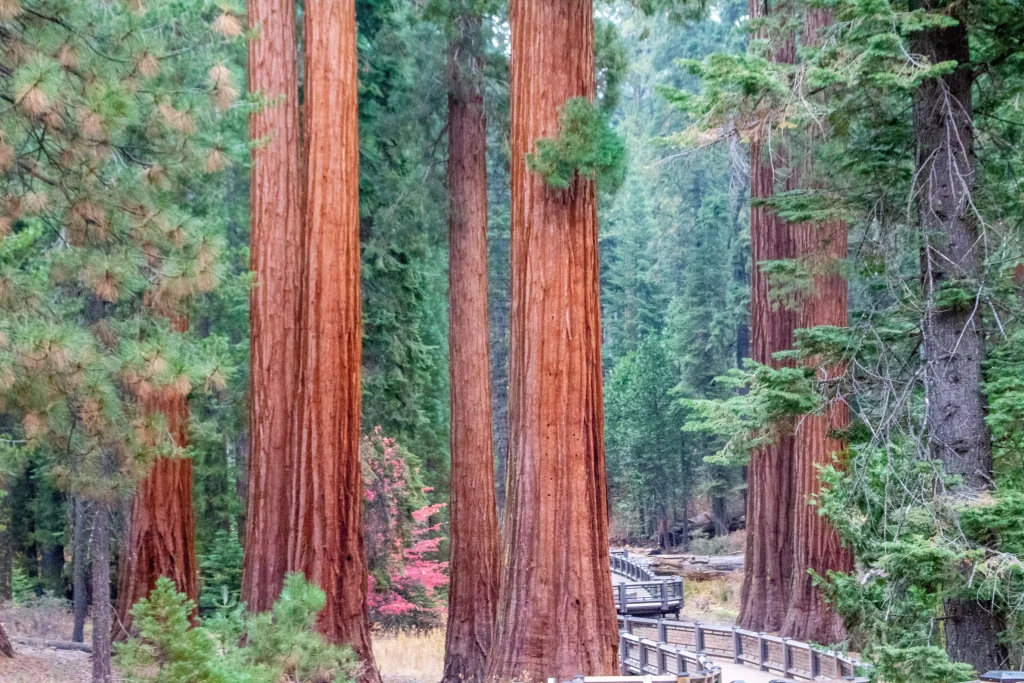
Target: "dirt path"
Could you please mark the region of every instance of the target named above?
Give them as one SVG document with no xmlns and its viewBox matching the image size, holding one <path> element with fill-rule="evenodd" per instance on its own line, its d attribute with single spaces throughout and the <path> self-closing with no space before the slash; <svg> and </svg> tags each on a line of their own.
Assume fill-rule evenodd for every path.
<svg viewBox="0 0 1024 683">
<path fill-rule="evenodd" d="M 0 657 L 0 683 L 89 683 L 91 676 L 91 666 L 88 652 L 58 650 L 49 648 L 24 645 L 14 641 L 16 657 L 12 659 Z"/>
</svg>

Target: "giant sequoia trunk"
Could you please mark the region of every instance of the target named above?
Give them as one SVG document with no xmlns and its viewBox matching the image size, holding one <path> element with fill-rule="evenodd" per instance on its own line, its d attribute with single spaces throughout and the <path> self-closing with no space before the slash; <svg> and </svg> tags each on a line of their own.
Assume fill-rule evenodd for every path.
<svg viewBox="0 0 1024 683">
<path fill-rule="evenodd" d="M 836 401 L 829 405 L 824 415 L 807 415 L 800 418 L 794 437 L 793 567 L 788 609 L 781 631 L 783 636 L 820 643 L 837 643 L 845 639 L 845 630 L 841 619 L 827 604 L 822 593 L 814 585 L 811 572 L 824 576 L 829 571 L 849 572 L 853 569 L 852 555 L 842 544 L 834 527 L 810 502 L 820 491 L 819 467 L 833 463 L 833 455 L 846 447 L 844 443 L 830 437 L 831 431 L 848 427 L 850 411 L 845 403 Z M 790 226 L 796 255 L 813 274 L 810 292 L 801 298 L 797 316 L 797 327 L 802 328 L 821 326 L 847 327 L 847 281 L 838 270 L 839 262 L 847 257 L 847 225 L 840 220 L 821 223 L 803 223 Z M 813 130 L 808 132 L 808 144 L 791 170 L 789 185 L 807 188 L 813 186 L 813 146 L 818 138 Z M 817 44 L 819 32 L 832 22 L 830 10 L 808 9 L 804 23 L 804 45 Z M 820 373 L 823 380 L 836 376 L 843 368 L 826 366 Z"/>
<path fill-rule="evenodd" d="M 178 590 L 194 601 L 198 601 L 198 581 L 194 537 L 195 522 L 192 504 L 193 471 L 191 459 L 184 457 L 158 457 L 149 473 L 139 486 L 132 502 L 127 542 L 122 553 L 118 585 L 116 638 L 123 638 L 131 627 L 131 609 L 138 600 L 148 596 L 162 575 L 170 578 Z M 147 409 L 160 411 L 164 415 L 175 449 L 185 449 L 188 444 L 188 402 L 186 396 L 160 396 L 146 401 Z M 94 594 L 94 605 L 101 599 Z M 101 561 L 94 556 L 93 563 Z"/>
<path fill-rule="evenodd" d="M 967 31 L 962 22 L 957 26 L 924 30 L 913 35 L 912 49 L 934 63 L 954 61 L 961 65 L 950 74 L 922 82 L 914 99 L 914 127 L 917 143 L 916 186 L 923 237 L 922 268 L 925 308 L 924 329 L 925 385 L 929 447 L 933 458 L 941 461 L 947 473 L 962 477 L 962 485 L 952 494 L 969 499 L 984 494 L 992 483 L 992 453 L 981 388 L 984 345 L 979 307 L 973 303 L 981 294 L 982 254 L 971 195 L 974 183 L 975 163 L 970 54 Z M 971 599 L 947 601 L 945 626 L 946 648 L 952 659 L 969 663 L 980 672 L 1001 668 L 1008 654 L 997 638 L 1004 626 L 999 616 Z M 943 305 L 940 300 L 952 288 L 964 289 L 971 304 Z M 939 9 L 939 3 L 927 1 L 913 4 L 927 10 Z"/>
<path fill-rule="evenodd" d="M 249 21 L 260 30 L 249 44 L 249 87 L 272 103 L 250 116 L 250 138 L 265 141 L 252 151 L 251 205 L 252 211 L 251 268 L 257 278 L 250 297 L 251 344 L 250 443 L 245 555 L 243 567 L 242 598 L 252 612 L 268 611 L 279 594 L 287 567 L 288 527 L 293 464 L 290 438 L 298 376 L 300 299 L 303 253 L 303 196 L 299 120 L 295 1 L 291 0 L 249 0 Z"/>
<path fill-rule="evenodd" d="M 775 631 L 782 627 L 789 601 L 793 564 L 792 518 L 793 508 L 793 437 L 784 434 L 773 444 L 751 454 L 747 477 L 747 534 L 740 610 L 737 622 L 742 628 L 760 631 Z M 774 196 L 777 183 L 785 188 L 788 159 L 783 141 L 777 136 L 773 139 L 766 123 L 753 133 L 749 145 L 750 149 L 751 321 L 751 359 L 777 368 L 782 364 L 773 358 L 774 353 L 792 348 L 796 314 L 773 299 L 768 275 L 761 268 L 762 262 L 794 258 L 795 246 L 789 224 L 761 202 Z M 795 58 L 795 44 L 788 40 L 773 56 L 777 61 L 791 63 Z M 768 10 L 764 0 L 750 0 L 749 9 L 751 19 L 764 17 Z"/>
<path fill-rule="evenodd" d="M 792 575 L 793 438 L 785 434 L 773 444 L 751 454 L 748 472 L 747 533 L 740 610 L 737 622 L 742 628 L 759 631 L 776 631 L 782 626 L 788 602 Z M 794 257 L 794 247 L 788 224 L 767 207 L 757 202 L 774 194 L 775 166 L 782 162 L 777 158 L 768 158 L 765 136 L 759 133 L 750 140 L 751 170 L 751 196 L 750 223 L 752 258 L 751 288 L 751 356 L 754 361 L 776 367 L 781 364 L 772 357 L 774 353 L 791 348 L 796 320 L 793 311 L 773 305 L 770 297 L 768 277 L 759 266 L 762 262 Z"/>
<path fill-rule="evenodd" d="M 495 498 L 491 408 L 488 315 L 486 130 L 483 95 L 482 31 L 480 17 L 466 12 L 456 19 L 456 34 L 449 47 L 448 186 L 449 198 L 449 289 L 451 406 L 450 583 L 443 683 L 481 683 L 491 642 L 498 595 L 500 556 Z"/>
<path fill-rule="evenodd" d="M 301 357 L 295 441 L 297 457 L 289 546 L 289 568 L 302 571 L 327 594 L 327 605 L 318 617 L 318 628 L 331 642 L 351 644 L 364 664 L 363 682 L 380 683 L 371 648 L 367 607 L 367 573 L 362 530 L 362 483 L 359 450 L 361 407 L 361 330 L 356 30 L 354 0 L 307 0 L 305 7 L 305 115 L 307 148 L 306 262 L 302 300 Z"/>
<path fill-rule="evenodd" d="M 570 97 L 594 97 L 593 21 L 591 0 L 513 0 L 510 9 L 512 40 L 512 277 L 509 486 L 504 523 L 503 570 L 496 634 L 488 664 L 487 679 L 527 681 L 557 676 L 561 681 L 576 674 L 607 675 L 616 672 L 617 624 L 610 586 L 603 423 L 596 200 L 594 183 L 577 177 L 566 191 L 555 191 L 526 168 L 524 155 L 533 149 L 538 138 L 556 136 L 559 109 Z"/>
</svg>

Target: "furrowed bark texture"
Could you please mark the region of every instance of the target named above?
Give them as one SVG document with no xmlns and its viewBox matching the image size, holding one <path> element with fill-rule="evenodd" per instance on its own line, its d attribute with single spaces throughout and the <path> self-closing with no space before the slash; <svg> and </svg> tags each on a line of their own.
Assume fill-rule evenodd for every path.
<svg viewBox="0 0 1024 683">
<path fill-rule="evenodd" d="M 249 44 L 249 88 L 276 103 L 250 115 L 251 139 L 267 141 L 252 151 L 251 205 L 252 209 L 251 267 L 257 281 L 251 292 L 251 343 L 250 446 L 246 514 L 245 553 L 242 582 L 242 598 L 252 612 L 269 611 L 280 592 L 287 567 L 288 529 L 293 460 L 290 439 L 299 369 L 299 332 L 304 236 L 303 196 L 299 117 L 295 3 L 291 0 L 248 0 L 249 21 L 261 30 Z"/>
<path fill-rule="evenodd" d="M 617 670 L 617 623 L 610 585 L 603 425 L 596 201 L 594 182 L 577 178 L 564 193 L 550 188 L 542 178 L 527 171 L 524 155 L 534 149 L 537 138 L 557 136 L 558 109 L 572 96 L 594 97 L 593 22 L 591 0 L 512 0 L 510 11 L 512 38 L 512 278 L 509 487 L 504 521 L 503 574 L 495 641 L 488 664 L 487 679 L 502 681 L 531 681 L 553 676 L 563 680 L 576 674 L 609 675 Z"/>
<path fill-rule="evenodd" d="M 820 591 L 814 587 L 811 571 L 823 576 L 829 571 L 850 572 L 853 568 L 853 557 L 842 544 L 834 527 L 810 502 L 820 491 L 819 466 L 832 464 L 834 454 L 843 450 L 846 444 L 829 436 L 831 431 L 848 427 L 850 411 L 845 403 L 836 401 L 831 403 L 824 415 L 806 415 L 799 419 L 794 437 L 793 569 L 788 608 L 781 631 L 782 636 L 825 644 L 838 643 L 846 638 L 843 620 L 829 607 Z M 814 274 L 810 293 L 801 299 L 797 317 L 797 328 L 822 326 L 847 327 L 848 283 L 838 271 L 838 263 L 847 256 L 847 226 L 841 220 L 824 223 L 803 223 L 790 226 L 797 258 L 805 262 Z M 788 181 L 794 186 L 809 187 L 813 185 L 813 148 L 816 136 L 810 131 L 808 145 Z M 804 21 L 804 45 L 817 44 L 820 31 L 832 23 L 831 11 L 820 9 L 808 9 Z M 843 372 L 842 367 L 826 367 L 819 374 L 822 380 Z"/>
<path fill-rule="evenodd" d="M 367 575 L 362 526 L 362 483 L 359 450 L 361 407 L 361 323 L 358 173 L 359 169 L 355 0 L 308 0 L 305 6 L 305 96 L 307 177 L 306 196 L 306 262 L 302 300 L 302 347 L 295 442 L 298 457 L 289 544 L 289 568 L 302 571 L 327 594 L 327 605 L 318 618 L 318 628 L 332 643 L 350 643 L 363 662 L 363 683 L 380 683 L 371 648 L 367 607 Z"/>
<path fill-rule="evenodd" d="M 983 256 L 978 226 L 971 203 L 975 169 L 971 60 L 967 32 L 962 20 L 958 26 L 926 30 L 914 34 L 911 47 L 934 63 L 954 60 L 962 66 L 938 79 L 925 80 L 916 92 L 914 103 L 914 127 L 917 140 L 917 195 L 925 243 L 922 252 L 922 277 L 926 307 L 924 323 L 925 385 L 929 446 L 933 458 L 941 460 L 947 473 L 962 476 L 962 485 L 952 494 L 968 498 L 984 494 L 991 486 L 992 454 L 981 387 L 984 344 L 980 312 L 980 279 Z M 996 637 L 1004 627 L 1001 617 L 971 599 L 947 601 L 945 623 L 946 649 L 953 660 L 970 663 L 980 673 L 1002 667 L 1008 654 Z M 943 290 L 951 286 L 964 288 L 976 296 L 969 305 L 942 305 Z M 928 10 L 939 9 L 938 3 L 928 0 L 911 5 Z"/>
<path fill-rule="evenodd" d="M 112 614 L 110 598 L 109 536 L 110 512 L 109 503 L 97 502 L 95 506 L 91 550 L 92 595 L 93 599 L 92 660 L 92 683 L 109 683 L 111 679 L 111 646 Z"/>
<path fill-rule="evenodd" d="M 451 410 L 450 580 L 443 683 L 479 683 L 484 678 L 486 659 L 492 641 L 500 575 L 500 554 L 494 482 L 488 319 L 486 126 L 484 109 L 481 17 L 468 14 L 458 16 L 455 36 L 450 43 L 448 64 L 449 94 L 448 222 L 450 255 L 449 264 Z"/>
<path fill-rule="evenodd" d="M 139 486 L 132 502 L 127 543 L 122 556 L 118 585 L 116 639 L 124 638 L 131 627 L 131 610 L 137 601 L 149 595 L 159 577 L 166 576 L 174 582 L 176 589 L 194 601 L 198 601 L 198 580 L 194 538 L 195 523 L 192 502 L 193 474 L 191 459 L 186 457 L 158 457 L 149 473 Z M 188 444 L 188 402 L 185 396 L 160 397 L 147 400 L 147 409 L 163 413 L 175 448 L 184 449 Z M 100 599 L 94 594 L 94 605 Z M 100 560 L 94 556 L 94 563 Z"/>
<path fill-rule="evenodd" d="M 759 631 L 776 631 L 783 625 L 792 581 L 793 549 L 792 539 L 793 483 L 793 437 L 784 434 L 773 444 L 751 455 L 748 469 L 746 549 L 740 608 L 737 624 L 742 628 Z M 751 359 L 776 368 L 783 364 L 773 358 L 774 353 L 792 348 L 796 314 L 772 300 L 768 275 L 761 270 L 761 262 L 794 258 L 795 247 L 789 225 L 771 209 L 757 202 L 773 197 L 777 182 L 785 185 L 786 172 L 776 173 L 789 164 L 782 136 L 771 136 L 766 124 L 750 137 L 750 223 L 752 264 L 751 283 Z M 790 41 L 777 52 L 775 61 L 791 63 L 795 58 L 795 47 Z M 751 19 L 766 16 L 767 8 L 763 0 L 750 0 L 749 7 Z"/>
</svg>

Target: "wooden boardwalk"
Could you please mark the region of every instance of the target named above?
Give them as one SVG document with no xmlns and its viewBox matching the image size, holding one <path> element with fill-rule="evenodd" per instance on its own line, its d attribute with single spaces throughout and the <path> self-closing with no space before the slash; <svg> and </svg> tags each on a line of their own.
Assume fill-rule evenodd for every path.
<svg viewBox="0 0 1024 683">
<path fill-rule="evenodd" d="M 677 614 L 683 603 L 682 579 L 678 579 L 678 600 L 672 601 L 675 594 L 669 583 L 656 577 L 625 553 L 612 553 L 613 588 L 619 613 L 621 670 L 623 674 L 657 675 L 690 673 L 693 679 L 717 683 L 740 681 L 747 683 L 764 683 L 779 678 L 799 680 L 835 680 L 856 676 L 860 662 L 841 653 L 817 649 L 806 643 L 738 628 L 707 625 L 664 618 L 667 614 Z"/>
</svg>

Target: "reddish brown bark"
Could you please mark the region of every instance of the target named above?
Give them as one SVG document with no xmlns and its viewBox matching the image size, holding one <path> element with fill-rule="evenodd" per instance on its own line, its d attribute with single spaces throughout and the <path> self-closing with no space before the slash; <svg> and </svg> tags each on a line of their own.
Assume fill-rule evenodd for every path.
<svg viewBox="0 0 1024 683">
<path fill-rule="evenodd" d="M 793 567 L 792 515 L 793 507 L 793 437 L 783 434 L 771 445 L 751 454 L 748 475 L 746 552 L 738 625 L 749 630 L 774 631 L 781 627 L 788 606 Z M 751 288 L 751 359 L 776 368 L 784 364 L 772 358 L 774 353 L 792 348 L 796 323 L 796 313 L 773 298 L 768 275 L 761 270 L 762 262 L 794 258 L 795 248 L 789 225 L 770 208 L 760 203 L 774 195 L 776 186 L 786 187 L 788 157 L 781 136 L 773 136 L 767 123 L 750 135 L 750 222 L 752 259 Z M 776 61 L 790 63 L 795 59 L 795 43 L 786 40 L 773 55 Z M 750 0 L 749 9 L 752 20 L 768 14 L 768 4 L 762 0 Z"/>
<path fill-rule="evenodd" d="M 593 22 L 591 0 L 513 0 L 510 9 L 512 40 L 512 165 L 511 276 L 512 280 L 509 487 L 504 525 L 503 573 L 496 632 L 487 671 L 488 679 L 502 681 L 613 674 L 617 667 L 617 624 L 610 586 L 603 425 L 596 200 L 594 183 L 578 177 L 564 193 L 548 187 L 543 179 L 527 171 L 524 155 L 533 149 L 538 138 L 556 136 L 559 109 L 570 97 L 594 97 Z"/>
<path fill-rule="evenodd" d="M 830 437 L 830 431 L 845 428 L 849 422 L 849 408 L 842 400 L 830 403 L 825 415 L 808 415 L 800 418 L 794 435 L 793 472 L 794 479 L 793 532 L 794 563 L 788 608 L 781 631 L 782 635 L 801 640 L 822 643 L 837 643 L 845 639 L 846 633 L 841 619 L 826 603 L 822 594 L 813 584 L 812 572 L 824 576 L 829 571 L 850 571 L 853 567 L 853 556 L 842 544 L 834 527 L 810 501 L 821 492 L 819 466 L 832 464 L 836 453 L 846 448 L 844 443 Z M 796 255 L 814 274 L 809 294 L 801 298 L 797 316 L 797 327 L 808 328 L 825 325 L 839 327 L 847 326 L 848 287 L 845 279 L 838 271 L 839 262 L 847 257 L 847 226 L 841 220 L 823 223 L 804 223 L 791 226 Z M 806 46 L 816 43 L 820 31 L 832 22 L 829 10 L 809 9 L 805 17 L 803 42 Z M 798 166 L 791 171 L 790 186 L 809 187 L 813 185 L 813 148 L 804 149 Z M 842 372 L 840 367 L 825 367 L 820 372 L 822 380 Z M 813 147 L 817 137 L 811 130 L 807 141 Z M 817 365 L 817 359 L 809 359 L 810 364 Z"/>
<path fill-rule="evenodd" d="M 443 683 L 478 683 L 483 680 L 485 663 L 492 641 L 500 575 L 500 556 L 494 482 L 488 320 L 486 124 L 484 110 L 481 18 L 467 13 L 456 18 L 455 34 L 449 46 L 448 75 L 449 80 L 448 115 L 449 268 L 451 416 L 451 482 L 449 507 L 451 518 L 450 580 Z"/>
<path fill-rule="evenodd" d="M 355 0 L 307 0 L 305 5 L 306 219 L 306 261 L 302 299 L 301 360 L 295 442 L 297 457 L 289 546 L 289 568 L 302 571 L 327 594 L 327 605 L 318 618 L 318 628 L 331 642 L 351 644 L 364 664 L 362 681 L 380 683 L 371 647 L 367 606 L 367 576 L 362 527 L 362 483 L 359 450 L 361 406 L 361 320 L 359 225 L 359 173 Z"/>
<path fill-rule="evenodd" d="M 194 536 L 195 523 L 192 502 L 192 461 L 186 457 L 157 457 L 149 473 L 139 486 L 132 503 L 127 542 L 123 551 L 119 570 L 115 633 L 116 638 L 123 638 L 131 627 L 131 609 L 137 601 L 149 595 L 159 577 L 166 576 L 173 581 L 177 589 L 193 601 L 198 601 L 198 583 Z M 187 396 L 156 394 L 145 401 L 146 409 L 163 413 L 174 448 L 181 449 L 187 448 L 189 411 Z M 176 324 L 181 329 L 187 328 L 187 322 Z"/>
<path fill-rule="evenodd" d="M 251 343 L 250 450 L 245 554 L 242 582 L 242 598 L 253 612 L 268 611 L 280 592 L 287 566 L 288 528 L 292 471 L 291 431 L 299 364 L 299 326 L 303 249 L 303 197 L 299 118 L 295 4 L 293 0 L 248 0 L 249 21 L 260 29 L 249 45 L 249 86 L 272 104 L 250 116 L 250 138 L 263 142 L 252 151 L 251 203 L 252 211 L 251 269 L 257 277 L 250 298 Z"/>
</svg>

